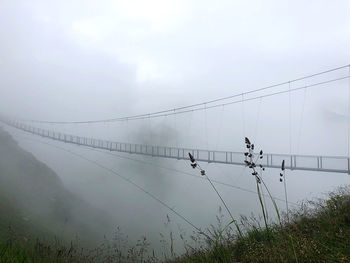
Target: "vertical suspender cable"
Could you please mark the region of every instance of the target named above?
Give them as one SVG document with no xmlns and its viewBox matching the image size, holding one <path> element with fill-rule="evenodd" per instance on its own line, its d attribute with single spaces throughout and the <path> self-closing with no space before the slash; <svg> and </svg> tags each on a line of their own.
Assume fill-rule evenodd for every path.
<svg viewBox="0 0 350 263">
<path fill-rule="evenodd" d="M 347 155 L 348 153 L 348 174 L 350 174 L 350 63 L 348 67 L 349 76 L 348 83 L 349 87 L 348 88 L 348 97 L 349 95 L 348 102 L 348 147 L 347 151 L 348 149 Z"/>
<path fill-rule="evenodd" d="M 296 151 L 297 156 L 300 152 L 300 144 L 302 129 L 303 124 L 304 120 L 305 103 L 306 99 L 307 84 L 306 83 L 303 95 L 303 99 L 301 112 L 299 128 L 297 140 Z"/>
<path fill-rule="evenodd" d="M 350 159 L 350 63 L 348 67 L 349 74 L 348 85 L 349 85 L 348 92 L 349 97 L 348 104 L 348 156 Z M 350 172 L 350 166 L 349 168 L 349 174 Z"/>
<path fill-rule="evenodd" d="M 221 111 L 219 119 L 219 123 L 217 136 L 216 145 L 215 149 L 218 150 L 219 150 L 219 147 L 221 135 L 222 126 L 223 122 L 223 118 L 225 106 L 223 105 L 221 109 Z"/>
<path fill-rule="evenodd" d="M 192 128 L 193 127 L 195 130 L 195 125 L 192 126 L 193 119 L 193 111 L 191 111 L 189 119 L 188 128 L 187 132 L 186 133 L 188 139 L 189 139 L 191 140 L 189 140 L 190 144 L 188 143 L 186 144 L 191 145 L 192 141 L 191 139 L 189 138 L 192 138 L 192 133 L 193 135 Z"/>
<path fill-rule="evenodd" d="M 205 103 L 204 118 L 205 118 L 204 120 L 205 124 L 204 122 L 205 135 L 206 147 L 207 151 L 209 148 L 208 142 L 208 138 L 207 123 L 207 104 Z"/>
<path fill-rule="evenodd" d="M 161 137 L 167 138 L 166 137 L 168 133 L 169 132 L 167 128 L 168 128 L 167 122 L 168 123 L 167 119 L 167 115 L 164 115 L 162 122 L 162 129 L 161 133 L 162 133 Z"/>
<path fill-rule="evenodd" d="M 174 125 L 175 137 L 175 144 L 177 148 L 179 147 L 178 138 L 177 122 L 177 114 L 174 114 Z M 175 108 L 174 110 L 174 113 L 176 112 Z"/>
<path fill-rule="evenodd" d="M 291 84 L 289 81 L 288 85 L 289 91 L 288 95 L 289 93 L 289 153 L 291 156 L 292 150 L 292 142 L 291 125 L 292 127 L 291 122 L 291 113 L 292 115 L 291 108 Z"/>
<path fill-rule="evenodd" d="M 149 136 L 149 140 L 150 144 L 153 144 L 152 138 L 153 140 L 152 136 L 152 132 L 151 121 L 150 115 L 147 117 L 149 117 L 148 120 L 148 124 Z"/>
<path fill-rule="evenodd" d="M 289 91 L 289 150 L 290 156 L 292 153 L 292 143 L 291 138 L 292 140 L 291 131 L 291 84 L 289 81 L 288 85 Z M 286 175 L 283 169 L 283 177 L 285 196 L 286 201 L 287 219 L 289 223 L 289 212 L 288 203 L 287 192 Z M 292 170 L 292 159 L 290 159 L 290 166 Z"/>
<path fill-rule="evenodd" d="M 242 138 L 249 136 L 246 134 L 245 127 L 245 112 L 244 101 L 245 101 L 244 97 L 244 93 L 241 94 L 242 100 L 242 120 L 243 130 L 243 134 Z"/>
<path fill-rule="evenodd" d="M 258 129 L 260 121 L 261 110 L 262 104 L 262 98 L 260 97 L 258 106 L 257 117 L 255 125 L 254 135 L 253 139 L 254 138 L 255 143 L 257 143 L 258 139 L 257 141 L 258 135 Z"/>
<path fill-rule="evenodd" d="M 130 139 L 129 134 L 130 136 L 129 130 L 128 119 L 126 119 L 126 126 L 127 138 L 127 142 L 130 142 Z"/>
</svg>

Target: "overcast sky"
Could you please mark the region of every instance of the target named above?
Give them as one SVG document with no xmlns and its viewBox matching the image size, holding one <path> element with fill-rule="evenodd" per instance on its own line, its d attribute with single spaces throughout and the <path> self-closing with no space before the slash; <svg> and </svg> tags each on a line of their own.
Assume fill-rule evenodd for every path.
<svg viewBox="0 0 350 263">
<path fill-rule="evenodd" d="M 225 96 L 341 65 L 348 64 L 350 55 L 350 1 L 172 1 L 165 0 L 91 1 L 52 1 L 34 0 L 30 1 L 2 0 L 0 4 L 0 66 L 1 112 L 14 114 L 28 118 L 63 120 L 110 117 L 155 110 L 198 102 L 202 100 Z"/>
<path fill-rule="evenodd" d="M 60 121 L 102 119 L 162 110 L 231 95 L 303 76 L 350 63 L 350 1 L 311 1 L 296 0 L 290 1 L 200 0 L 127 0 L 123 1 L 101 0 L 50 1 L 46 0 L 0 0 L 0 113 L 24 118 Z M 192 147 L 240 151 L 244 151 L 244 135 L 248 137 L 266 152 L 337 155 L 348 155 L 348 95 L 349 85 L 347 80 L 318 89 L 307 89 L 291 94 L 263 99 L 242 105 L 237 104 L 208 111 L 148 121 L 102 125 L 54 127 L 59 131 L 114 140 L 184 147 Z M 151 231 L 157 233 L 168 211 L 133 188 L 114 178 L 103 183 L 103 171 L 47 146 L 26 142 L 17 137 L 20 145 L 54 169 L 68 187 L 94 204 L 120 215 L 120 224 L 130 225 L 125 231 L 138 231 L 135 225 L 140 224 L 140 233 Z M 74 151 L 80 151 L 134 179 L 152 193 L 165 198 L 168 203 L 204 227 L 215 222 L 215 216 L 220 203 L 207 183 L 202 184 L 168 171 L 152 169 L 100 156 L 81 147 L 71 146 Z M 348 175 L 292 171 L 289 182 L 292 202 L 349 182 Z M 213 178 L 252 189 L 254 182 L 248 171 L 238 167 L 202 164 Z M 246 196 L 236 190 L 220 188 L 235 214 L 249 214 L 257 211 L 256 195 Z M 156 162 L 193 173 L 187 162 L 149 158 L 149 162 Z M 272 169 L 269 173 L 272 191 L 279 197 L 283 196 L 276 169 Z M 346 69 L 332 77 L 348 75 Z M 304 80 L 300 85 L 311 84 Z M 150 224 L 152 228 L 144 230 Z"/>
</svg>

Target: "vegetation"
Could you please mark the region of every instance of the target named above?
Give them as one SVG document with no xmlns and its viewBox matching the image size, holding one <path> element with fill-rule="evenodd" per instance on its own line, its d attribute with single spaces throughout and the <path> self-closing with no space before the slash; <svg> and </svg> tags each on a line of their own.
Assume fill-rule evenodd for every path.
<svg viewBox="0 0 350 263">
<path fill-rule="evenodd" d="M 10 263 L 35 262 L 41 263 L 62 262 L 87 262 L 85 256 L 74 248 L 74 246 L 68 247 L 61 246 L 57 244 L 54 246 L 46 245 L 38 240 L 34 243 L 30 243 L 10 240 L 5 241 L 7 242 L 0 243 L 0 263 L 5 263 L 12 262 Z"/>
<path fill-rule="evenodd" d="M 220 245 L 205 251 L 192 251 L 191 253 L 179 258 L 173 262 L 189 263 L 192 262 L 350 262 L 350 193 L 349 188 L 343 188 L 336 193 L 331 194 L 329 200 L 319 200 L 316 202 L 309 202 L 303 206 L 303 210 L 293 211 L 290 215 L 290 222 L 286 222 L 281 226 L 276 224 L 268 229 L 255 226 L 250 229 L 243 237 L 238 237 L 234 242 L 224 242 Z"/>
<path fill-rule="evenodd" d="M 258 223 L 254 224 L 248 219 L 242 221 L 249 228 L 242 237 L 235 235 L 231 232 L 227 232 L 216 246 L 198 249 L 188 247 L 185 255 L 166 261 L 170 263 L 215 262 L 350 262 L 350 188 L 345 187 L 330 195 L 328 200 L 309 201 L 303 204 L 301 209 L 290 211 L 290 221 L 285 220 L 283 224 L 270 225 L 268 229 L 260 227 Z M 16 235 L 9 235 L 8 239 L 0 243 L 0 263 L 35 262 L 41 263 L 52 262 L 160 262 L 153 256 L 147 256 L 147 243 L 145 238 L 138 244 L 129 248 L 125 256 L 118 247 L 109 245 L 106 243 L 93 250 L 84 250 L 74 243 L 63 245 L 57 241 L 48 246 L 48 242 L 42 242 L 38 240 L 31 241 L 13 238 Z M 217 229 L 211 232 L 214 238 L 221 231 Z"/>
<path fill-rule="evenodd" d="M 118 232 L 112 241 L 105 240 L 101 245 L 88 248 L 79 240 L 69 243 L 66 236 L 61 234 L 59 239 L 55 238 L 58 229 L 66 229 L 68 233 L 78 228 L 89 233 L 86 238 L 94 234 L 88 227 L 82 226 L 82 221 L 76 219 L 84 211 L 77 211 L 77 207 L 84 207 L 90 217 L 94 218 L 97 212 L 77 197 L 67 192 L 55 174 L 31 155 L 22 151 L 6 134 L 0 132 L 0 155 L 4 157 L 0 161 L 0 263 L 35 262 L 41 263 L 62 262 L 158 262 L 163 261 L 171 263 L 216 262 L 350 262 L 350 187 L 344 187 L 329 195 L 327 200 L 308 201 L 297 210 L 289 210 L 287 201 L 285 219 L 281 217 L 277 206 L 262 176 L 264 167 L 257 162 L 263 158 L 263 151 L 254 157 L 254 145 L 246 138 L 246 163 L 255 178 L 258 200 L 261 207 L 263 226 L 260 225 L 260 220 L 243 218 L 239 220 L 234 218 L 224 200 L 206 173 L 199 165 L 191 154 L 190 156 L 191 166 L 200 170 L 200 174 L 206 178 L 230 215 L 232 221 L 224 227 L 219 219 L 219 226 L 196 233 L 190 237 L 195 243 L 193 247 L 180 235 L 184 242 L 186 253 L 181 256 L 176 256 L 173 247 L 173 233 L 170 233 L 170 251 L 171 259 L 157 258 L 153 251 L 148 251 L 149 244 L 145 236 L 132 246 Z M 267 192 L 274 206 L 278 220 L 277 224 L 269 220 L 263 190 Z M 287 197 L 284 162 L 283 160 L 279 181 L 284 182 L 285 200 Z M 43 218 L 38 216 L 44 210 L 47 216 Z"/>
<path fill-rule="evenodd" d="M 68 243 L 78 235 L 81 243 L 87 246 L 96 246 L 98 241 L 102 240 L 104 236 L 103 234 L 114 229 L 115 222 L 111 216 L 91 205 L 77 195 L 69 191 L 62 182 L 55 172 L 46 165 L 35 158 L 35 156 L 23 150 L 9 134 L 0 129 L 0 241 L 4 239 L 5 235 L 9 226 L 19 235 L 26 239 L 49 239 L 52 241 L 57 238 Z"/>
<path fill-rule="evenodd" d="M 57 240 L 54 242 L 40 241 L 39 239 L 33 240 L 29 240 L 19 239 L 12 235 L 6 241 L 0 242 L 0 263 L 92 263 L 99 262 L 103 263 L 122 262 L 156 262 L 155 256 L 146 256 L 147 250 L 147 243 L 143 240 L 134 246 L 129 246 L 126 254 L 122 252 L 122 247 L 116 244 L 112 245 L 106 242 L 94 249 L 85 249 L 79 246 L 79 241 L 73 242 L 69 245 L 63 244 Z"/>
<path fill-rule="evenodd" d="M 245 163 L 252 170 L 252 174 L 255 178 L 259 203 L 261 207 L 265 227 L 261 227 L 259 222 L 255 220 L 256 224 L 242 220 L 246 233 L 242 236 L 242 232 L 238 225 L 237 220 L 233 219 L 227 226 L 214 232 L 215 243 L 206 249 L 194 250 L 172 262 L 280 262 L 350 262 L 350 193 L 349 188 L 341 188 L 337 194 L 330 194 L 330 199 L 326 201 L 322 200 L 315 202 L 310 201 L 299 210 L 294 211 L 291 215 L 288 205 L 285 172 L 285 161 L 283 160 L 281 165 L 280 182 L 283 182 L 286 204 L 286 218 L 282 223 L 277 205 L 262 177 L 262 173 L 265 169 L 258 161 L 264 158 L 262 149 L 255 157 L 254 146 L 247 137 L 245 141 L 247 150 L 244 154 L 246 158 Z M 263 198 L 263 189 L 266 190 L 274 206 L 278 223 L 269 223 L 265 200 Z M 211 184 L 231 216 L 231 214 L 221 196 L 204 171 L 197 163 L 194 157 L 189 153 L 192 168 L 198 168 Z M 233 222 L 236 226 L 238 235 L 227 232 L 225 241 L 218 243 L 223 237 L 224 233 Z"/>
</svg>

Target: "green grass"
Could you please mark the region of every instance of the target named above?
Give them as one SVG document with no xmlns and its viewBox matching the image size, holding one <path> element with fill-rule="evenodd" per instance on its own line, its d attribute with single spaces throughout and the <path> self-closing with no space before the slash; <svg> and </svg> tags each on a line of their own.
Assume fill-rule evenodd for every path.
<svg viewBox="0 0 350 263">
<path fill-rule="evenodd" d="M 271 226 L 269 230 L 258 228 L 251 229 L 242 237 L 230 242 L 225 242 L 219 246 L 203 251 L 194 251 L 171 262 L 183 263 L 206 262 L 350 262 L 350 197 L 349 192 L 339 194 L 332 194 L 327 201 L 309 202 L 307 207 L 301 210 L 291 213 L 292 217 L 290 223 L 286 223 L 281 226 L 277 225 Z"/>
<path fill-rule="evenodd" d="M 85 263 L 101 263 L 124 262 L 146 262 L 151 263 L 158 262 L 155 257 L 155 256 L 147 254 L 147 248 L 148 246 L 147 239 L 142 239 L 134 245 L 129 245 L 128 240 L 120 239 L 115 243 L 106 240 L 99 245 L 93 248 L 83 247 L 78 239 L 75 241 L 68 244 L 57 239 L 29 239 L 21 235 L 19 235 L 10 229 L 6 233 L 6 238 L 3 238 L 0 242 L 0 263 Z M 128 247 L 125 254 L 124 246 Z"/>
<path fill-rule="evenodd" d="M 66 247 L 57 245 L 55 246 L 46 245 L 38 241 L 34 243 L 22 242 L 17 241 L 13 243 L 8 241 L 0 244 L 0 263 L 19 263 L 26 262 L 34 263 L 73 262 L 88 262 L 86 257 L 82 254 L 78 254 L 76 249 L 72 246 L 73 247 Z"/>
<path fill-rule="evenodd" d="M 212 262 L 340 262 L 350 262 L 350 195 L 349 190 L 331 194 L 328 200 L 319 200 L 315 202 L 309 202 L 300 209 L 290 213 L 290 223 L 270 225 L 269 229 L 257 227 L 249 228 L 242 237 L 238 236 L 234 239 L 227 236 L 222 240 L 218 246 L 210 246 L 206 249 L 190 249 L 186 254 L 166 262 L 179 263 Z M 131 247 L 128 253 L 135 253 L 121 256 L 117 251 L 103 245 L 93 250 L 82 250 L 76 245 L 63 245 L 58 242 L 44 242 L 36 240 L 32 242 L 11 236 L 0 244 L 0 263 L 35 262 L 41 263 L 52 262 L 160 262 L 154 258 L 146 257 L 140 258 L 137 253 Z"/>
<path fill-rule="evenodd" d="M 99 246 L 89 243 L 98 236 L 103 236 L 102 228 L 93 226 L 113 225 L 108 220 L 100 220 L 102 213 L 65 190 L 57 175 L 44 164 L 39 162 L 31 154 L 24 152 L 6 133 L 0 132 L 0 173 L 0 263 L 33 262 L 37 263 L 56 262 L 101 262 L 105 263 L 114 262 L 159 262 L 148 249 L 149 244 L 146 239 L 140 239 L 137 244 L 130 245 L 127 241 L 116 237 L 115 242 L 106 241 Z M 329 262 L 350 262 L 350 187 L 341 189 L 336 193 L 330 195 L 328 200 L 319 200 L 315 202 L 309 202 L 299 210 L 289 212 L 290 221 L 261 228 L 256 220 L 253 228 L 254 220 L 245 223 L 246 228 L 242 230 L 242 236 L 234 234 L 231 227 L 222 232 L 222 227 L 211 228 L 206 232 L 211 235 L 211 240 L 218 240 L 218 245 L 212 243 L 206 246 L 206 237 L 200 239 L 196 236 L 193 240 L 196 244 L 189 245 L 185 239 L 186 254 L 166 262 L 180 263 L 193 262 Z M 80 242 L 69 243 L 75 233 L 79 233 Z M 279 218 L 278 206 L 271 197 L 274 207 Z M 263 202 L 259 193 L 259 200 L 264 213 Z M 172 248 L 170 251 L 164 251 L 164 255 L 168 254 L 173 255 Z M 267 187 L 261 177 L 261 182 L 271 196 Z M 212 186 L 224 203 L 219 193 L 214 186 Z M 9 224 L 13 228 L 9 232 Z M 60 241 L 54 238 L 58 236 Z"/>
</svg>

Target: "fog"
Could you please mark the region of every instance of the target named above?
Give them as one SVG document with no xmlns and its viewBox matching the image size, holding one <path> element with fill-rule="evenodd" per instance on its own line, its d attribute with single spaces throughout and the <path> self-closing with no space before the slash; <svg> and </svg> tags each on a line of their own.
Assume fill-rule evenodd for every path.
<svg viewBox="0 0 350 263">
<path fill-rule="evenodd" d="M 215 4 L 211 1 L 64 1 L 4 1 L 0 1 L 0 115 L 13 118 L 52 121 L 78 121 L 106 119 L 160 111 L 241 93 L 337 67 L 350 64 L 350 3 L 346 1 L 221 1 Z M 244 137 L 249 137 L 258 148 L 270 153 L 284 153 L 337 156 L 348 156 L 349 136 L 349 79 L 287 93 L 204 110 L 132 121 L 88 124 L 32 124 L 37 127 L 84 136 L 117 141 L 155 145 L 231 151 L 245 151 Z M 180 233 L 182 228 L 189 236 L 194 229 L 166 208 L 132 185 L 92 164 L 42 142 L 48 142 L 80 154 L 116 171 L 139 185 L 203 229 L 215 223 L 219 208 L 222 204 L 207 181 L 176 172 L 173 169 L 200 176 L 199 171 L 191 169 L 189 161 L 171 160 L 118 153 L 114 156 L 77 146 L 55 142 L 28 134 L 1 124 L 23 148 L 56 172 L 67 189 L 110 215 L 132 241 L 145 234 L 157 250 L 161 244 L 159 233 Z M 306 198 L 316 198 L 350 181 L 349 174 L 303 171 L 287 171 L 289 201 L 296 203 Z M 210 178 L 255 191 L 255 182 L 248 169 L 241 166 L 202 163 Z M 218 189 L 235 216 L 260 213 L 257 195 L 217 184 Z M 295 88 L 349 75 L 349 67 L 338 71 L 278 87 L 275 91 Z M 274 196 L 284 199 L 284 190 L 279 181 L 277 169 L 267 169 L 264 177 Z M 230 221 L 227 212 L 223 210 L 225 221 Z M 113 230 L 101 229 L 111 236 Z M 262 91 L 257 96 L 263 96 L 270 91 Z M 172 223 L 166 224 L 168 214 Z M 283 201 L 278 204 L 284 210 Z"/>
</svg>

